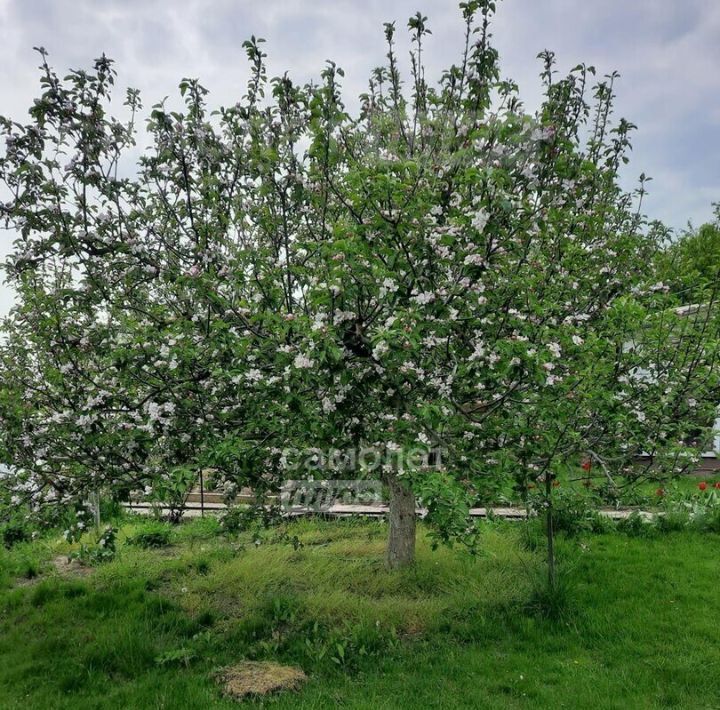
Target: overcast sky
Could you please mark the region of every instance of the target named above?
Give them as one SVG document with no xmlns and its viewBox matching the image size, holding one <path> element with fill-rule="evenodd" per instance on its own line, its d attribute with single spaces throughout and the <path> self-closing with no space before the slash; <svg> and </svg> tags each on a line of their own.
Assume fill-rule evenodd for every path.
<svg viewBox="0 0 720 710">
<path fill-rule="evenodd" d="M 139 87 L 146 107 L 175 92 L 178 81 L 184 76 L 199 77 L 217 104 L 233 104 L 243 92 L 248 73 L 242 42 L 252 34 L 265 38 L 271 76 L 288 70 L 297 82 L 317 77 L 326 59 L 331 58 L 346 70 L 345 89 L 348 99 L 365 89 L 369 71 L 382 62 L 384 54 L 383 22 L 395 20 L 399 31 L 416 9 L 428 16 L 432 35 L 427 45 L 428 79 L 438 75 L 441 68 L 457 60 L 462 42 L 462 20 L 455 1 L 447 0 L 71 0 L 0 0 L 0 114 L 22 121 L 33 98 L 38 94 L 38 59 L 31 47 L 44 45 L 56 70 L 86 67 L 103 52 L 116 60 L 119 87 Z M 495 43 L 501 54 L 502 76 L 516 79 L 528 108 L 535 108 L 539 97 L 539 52 L 548 47 L 556 52 L 560 68 L 566 70 L 582 61 L 596 66 L 600 75 L 617 69 L 623 75 L 617 86 L 617 113 L 638 125 L 632 160 L 624 176 L 628 188 L 642 171 L 652 177 L 646 213 L 676 228 L 710 219 L 712 202 L 720 200 L 720 2 L 714 0 L 506 0 L 499 2 L 494 27 Z M 8 289 L 0 286 L 0 313 L 6 312 L 12 300 Z M 8 252 L 10 236 L 0 231 L 0 256 Z M 403 36 L 398 47 L 404 51 L 409 47 Z"/>
</svg>

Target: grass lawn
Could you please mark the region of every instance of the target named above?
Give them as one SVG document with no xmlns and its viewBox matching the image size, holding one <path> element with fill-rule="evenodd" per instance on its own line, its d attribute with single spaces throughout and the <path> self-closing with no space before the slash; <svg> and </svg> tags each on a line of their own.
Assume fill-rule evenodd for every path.
<svg viewBox="0 0 720 710">
<path fill-rule="evenodd" d="M 482 553 L 473 558 L 462 550 L 432 549 L 426 532 L 420 530 L 417 566 L 399 574 L 383 568 L 384 524 L 371 521 L 300 521 L 264 532 L 258 546 L 249 533 L 223 537 L 213 519 L 194 521 L 173 529 L 169 546 L 145 549 L 127 542 L 149 524 L 132 518 L 122 523 L 116 560 L 91 568 L 58 573 L 50 561 L 69 549 L 66 543 L 49 538 L 0 551 L 0 708 L 237 708 L 237 703 L 222 698 L 212 673 L 241 659 L 269 659 L 302 667 L 310 678 L 303 690 L 245 704 L 283 708 L 661 708 L 720 708 L 720 605 L 718 595 L 720 536 L 689 531 L 633 537 L 617 532 L 559 540 L 567 605 L 558 620 L 543 617 L 535 603 L 542 574 L 542 550 L 537 530 L 513 523 L 489 523 L 484 527 Z"/>
</svg>

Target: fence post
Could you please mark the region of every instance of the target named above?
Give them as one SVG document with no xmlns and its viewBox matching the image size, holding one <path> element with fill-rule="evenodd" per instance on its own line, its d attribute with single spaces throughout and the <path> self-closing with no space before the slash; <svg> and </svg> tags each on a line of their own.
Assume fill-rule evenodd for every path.
<svg viewBox="0 0 720 710">
<path fill-rule="evenodd" d="M 200 487 L 201 517 L 205 518 L 204 517 L 204 473 L 202 469 L 200 471 Z"/>
</svg>

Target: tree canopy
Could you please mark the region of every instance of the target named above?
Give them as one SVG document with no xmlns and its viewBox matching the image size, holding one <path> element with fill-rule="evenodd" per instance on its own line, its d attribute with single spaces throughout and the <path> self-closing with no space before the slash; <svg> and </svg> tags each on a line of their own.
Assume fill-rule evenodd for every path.
<svg viewBox="0 0 720 710">
<path fill-rule="evenodd" d="M 670 242 L 659 257 L 659 267 L 661 276 L 668 284 L 683 305 L 701 304 L 710 300 L 714 301 L 720 278 L 720 203 L 715 208 L 715 219 L 711 222 L 702 225 L 696 229 L 690 228 L 677 239 Z"/>
</svg>

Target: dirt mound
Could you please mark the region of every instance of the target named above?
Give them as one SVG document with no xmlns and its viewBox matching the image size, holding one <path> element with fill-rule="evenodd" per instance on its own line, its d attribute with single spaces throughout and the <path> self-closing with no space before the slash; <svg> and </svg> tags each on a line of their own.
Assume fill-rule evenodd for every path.
<svg viewBox="0 0 720 710">
<path fill-rule="evenodd" d="M 251 662 L 247 661 L 227 668 L 219 674 L 218 678 L 223 685 L 225 693 L 229 696 L 237 699 L 241 699 L 251 695 L 263 695 L 284 690 L 297 690 L 308 678 L 300 668 L 268 662 Z"/>
</svg>

